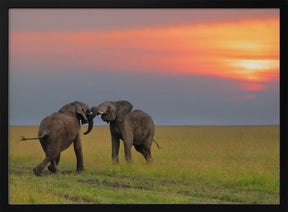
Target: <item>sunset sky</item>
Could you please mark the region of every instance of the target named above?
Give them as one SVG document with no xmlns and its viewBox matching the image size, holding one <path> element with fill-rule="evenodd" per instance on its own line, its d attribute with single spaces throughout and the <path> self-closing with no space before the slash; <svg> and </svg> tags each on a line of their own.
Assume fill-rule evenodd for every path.
<svg viewBox="0 0 288 212">
<path fill-rule="evenodd" d="M 134 105 L 134 109 L 140 109 L 150 114 L 157 125 L 230 125 L 279 124 L 279 9 L 274 9 L 10 9 L 9 14 L 9 125 L 38 125 L 43 118 L 60 109 L 63 105 L 76 100 L 83 101 L 90 106 L 97 105 L 106 100 L 128 100 Z M 97 117 L 94 124 L 106 124 Z"/>
</svg>

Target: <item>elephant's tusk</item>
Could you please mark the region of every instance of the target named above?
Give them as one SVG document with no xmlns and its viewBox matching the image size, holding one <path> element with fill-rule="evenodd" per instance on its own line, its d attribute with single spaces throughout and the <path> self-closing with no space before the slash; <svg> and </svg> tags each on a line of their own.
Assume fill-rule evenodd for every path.
<svg viewBox="0 0 288 212">
<path fill-rule="evenodd" d="M 101 111 L 98 111 L 98 113 L 102 115 L 103 114 L 105 113 Z"/>
</svg>

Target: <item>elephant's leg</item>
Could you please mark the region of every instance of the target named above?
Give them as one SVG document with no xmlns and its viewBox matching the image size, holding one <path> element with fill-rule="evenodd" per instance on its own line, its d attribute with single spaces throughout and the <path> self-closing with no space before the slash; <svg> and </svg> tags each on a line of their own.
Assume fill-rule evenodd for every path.
<svg viewBox="0 0 288 212">
<path fill-rule="evenodd" d="M 57 160 L 56 159 L 60 153 L 56 144 L 60 143 L 56 140 L 40 139 L 40 142 L 43 149 L 46 155 L 45 159 L 37 166 L 34 168 L 33 169 L 34 174 L 38 176 L 47 165 L 50 161 L 51 165 L 51 170 L 48 168 L 49 170 L 53 172 L 56 170 L 54 166 L 53 168 L 53 160 Z"/>
<path fill-rule="evenodd" d="M 74 150 L 76 155 L 77 163 L 77 171 L 79 172 L 83 170 L 84 170 L 83 159 L 82 147 L 81 140 L 79 136 L 79 134 L 76 139 L 74 141 Z"/>
<path fill-rule="evenodd" d="M 152 163 L 153 161 L 151 153 L 151 148 L 153 136 L 154 135 L 150 136 L 149 136 L 144 143 L 144 152 L 145 156 L 144 156 L 146 160 L 148 163 Z"/>
<path fill-rule="evenodd" d="M 134 145 L 135 149 L 143 155 L 145 159 L 148 163 L 152 162 L 151 152 L 149 148 L 147 148 L 143 145 Z"/>
<path fill-rule="evenodd" d="M 56 159 L 56 165 L 58 165 L 60 161 L 60 157 L 61 153 L 60 152 Z"/>
<path fill-rule="evenodd" d="M 53 173 L 54 173 L 58 172 L 56 160 L 52 160 L 49 166 L 48 165 L 48 170 L 52 172 Z"/>
<path fill-rule="evenodd" d="M 39 176 L 40 175 L 42 171 L 51 160 L 53 160 L 53 157 L 49 156 L 46 155 L 45 159 L 37 166 L 33 168 L 33 171 L 36 176 Z"/>
<path fill-rule="evenodd" d="M 112 159 L 114 164 L 116 164 L 119 162 L 118 153 L 119 155 L 120 140 L 118 137 L 112 135 Z"/>
<path fill-rule="evenodd" d="M 151 144 L 150 147 L 144 146 L 143 148 L 145 160 L 148 162 L 146 163 L 152 163 L 153 161 L 151 154 Z"/>
<path fill-rule="evenodd" d="M 126 161 L 130 162 L 132 159 L 131 155 L 131 151 L 132 143 L 130 142 L 124 141 L 124 149 L 125 157 Z"/>
<path fill-rule="evenodd" d="M 52 172 L 52 173 L 56 173 L 58 171 L 57 166 L 59 164 L 60 160 L 60 154 L 62 153 L 59 153 L 59 154 L 56 159 L 57 160 L 55 160 L 51 161 L 50 165 L 48 166 L 48 170 Z M 55 163 L 53 162 L 55 161 Z"/>
<path fill-rule="evenodd" d="M 131 153 L 131 148 L 133 144 L 134 136 L 133 134 L 134 130 L 128 125 L 123 125 L 122 131 L 121 131 L 123 139 L 122 139 L 124 144 L 124 148 L 125 158 L 127 162 L 130 162 L 132 160 Z"/>
</svg>

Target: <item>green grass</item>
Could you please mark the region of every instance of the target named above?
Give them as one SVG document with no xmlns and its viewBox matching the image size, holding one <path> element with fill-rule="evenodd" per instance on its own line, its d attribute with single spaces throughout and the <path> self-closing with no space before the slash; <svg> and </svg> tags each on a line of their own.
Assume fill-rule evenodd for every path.
<svg viewBox="0 0 288 212">
<path fill-rule="evenodd" d="M 279 204 L 280 182 L 279 172 L 280 168 L 279 153 L 279 126 L 156 126 L 155 140 L 161 145 L 159 150 L 154 143 L 152 149 L 153 164 L 148 165 L 139 153 L 132 149 L 132 164 L 125 163 L 123 144 L 121 143 L 119 156 L 120 164 L 112 165 L 110 135 L 108 126 L 95 126 L 92 132 L 86 136 L 82 135 L 82 141 L 85 171 L 80 173 L 76 172 L 76 158 L 73 149 L 73 145 L 61 154 L 58 174 L 52 174 L 45 168 L 40 177 L 33 176 L 32 169 L 43 160 L 45 155 L 38 141 L 19 141 L 20 136 L 31 137 L 37 136 L 38 126 L 10 126 L 9 131 L 9 204 L 16 204 L 143 204 Z"/>
</svg>

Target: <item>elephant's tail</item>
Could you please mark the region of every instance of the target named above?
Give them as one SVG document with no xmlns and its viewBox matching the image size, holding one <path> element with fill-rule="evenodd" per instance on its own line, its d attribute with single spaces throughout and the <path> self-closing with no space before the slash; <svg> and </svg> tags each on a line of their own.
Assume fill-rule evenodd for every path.
<svg viewBox="0 0 288 212">
<path fill-rule="evenodd" d="M 154 144 L 156 144 L 158 149 L 160 149 L 160 147 L 158 143 L 154 140 L 154 138 L 151 140 L 156 143 Z"/>
<path fill-rule="evenodd" d="M 22 135 L 20 141 L 31 140 L 35 140 L 39 139 L 46 138 L 49 136 L 47 135 L 43 134 L 45 135 L 38 136 L 40 137 L 30 138 L 26 138 L 23 136 Z"/>
</svg>

